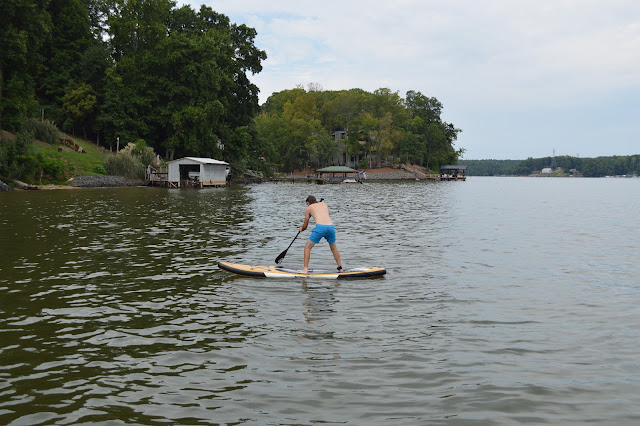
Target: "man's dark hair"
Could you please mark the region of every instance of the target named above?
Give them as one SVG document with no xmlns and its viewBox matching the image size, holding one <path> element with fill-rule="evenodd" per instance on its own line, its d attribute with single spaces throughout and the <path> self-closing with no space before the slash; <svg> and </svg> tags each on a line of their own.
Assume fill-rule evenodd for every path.
<svg viewBox="0 0 640 426">
<path fill-rule="evenodd" d="M 309 195 L 306 200 L 310 205 L 316 203 L 317 203 L 315 196 L 311 195 Z"/>
</svg>

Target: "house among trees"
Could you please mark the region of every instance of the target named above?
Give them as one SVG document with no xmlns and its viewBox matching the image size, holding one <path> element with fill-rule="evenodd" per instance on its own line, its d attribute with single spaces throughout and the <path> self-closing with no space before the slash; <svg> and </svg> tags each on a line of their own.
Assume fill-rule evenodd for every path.
<svg viewBox="0 0 640 426">
<path fill-rule="evenodd" d="M 273 93 L 261 107 L 261 114 L 254 119 L 257 152 L 266 158 L 265 164 L 273 164 L 273 169 L 290 172 L 302 168 L 316 168 L 337 165 L 360 169 L 409 163 L 422 166 L 429 170 L 437 170 L 442 164 L 455 164 L 465 149 L 454 149 L 454 143 L 460 130 L 452 124 L 443 121 L 441 117 L 442 105 L 436 98 L 428 97 L 419 92 L 408 91 L 405 98 L 387 88 L 380 88 L 372 93 L 359 89 L 336 91 L 306 90 L 299 88 Z"/>
<path fill-rule="evenodd" d="M 366 141 L 362 140 L 357 141 L 361 151 L 357 154 L 348 154 L 348 139 L 349 135 L 348 131 L 342 130 L 332 132 L 332 137 L 336 144 L 336 154 L 330 157 L 328 163 L 335 165 L 353 168 L 358 168 L 359 163 L 367 156 L 365 149 Z M 313 159 L 317 164 L 321 163 L 320 158 L 317 157 Z"/>
</svg>

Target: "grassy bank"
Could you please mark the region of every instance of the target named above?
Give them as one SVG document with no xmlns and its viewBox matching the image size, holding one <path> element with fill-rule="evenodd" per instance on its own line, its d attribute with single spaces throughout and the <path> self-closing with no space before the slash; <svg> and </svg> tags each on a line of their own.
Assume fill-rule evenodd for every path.
<svg viewBox="0 0 640 426">
<path fill-rule="evenodd" d="M 77 146 L 82 147 L 82 153 L 67 144 L 62 142 L 53 144 L 35 140 L 26 149 L 26 156 L 40 158 L 40 164 L 44 158 L 49 164 L 57 165 L 56 170 L 61 166 L 61 173 L 57 173 L 55 177 L 42 172 L 22 177 L 28 184 L 64 184 L 70 178 L 77 176 L 97 176 L 105 174 L 104 163 L 109 156 L 114 154 L 99 146 L 88 141 L 62 134 L 62 138 L 72 141 Z M 0 137 L 2 141 L 14 141 L 17 136 L 3 131 Z M 22 164 L 29 164 L 23 156 L 21 160 Z"/>
<path fill-rule="evenodd" d="M 72 177 L 77 176 L 92 176 L 105 174 L 103 165 L 108 156 L 113 154 L 101 147 L 90 142 L 66 136 L 68 139 L 73 140 L 76 144 L 82 148 L 84 152 L 77 152 L 65 145 L 59 144 L 53 145 L 38 141 L 34 142 L 33 149 L 37 152 L 41 152 L 48 156 L 62 160 L 66 165 Z"/>
</svg>

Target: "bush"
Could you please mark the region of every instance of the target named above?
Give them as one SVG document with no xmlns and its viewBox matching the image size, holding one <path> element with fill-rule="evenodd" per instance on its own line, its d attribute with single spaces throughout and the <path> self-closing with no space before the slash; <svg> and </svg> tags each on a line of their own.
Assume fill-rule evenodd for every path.
<svg viewBox="0 0 640 426">
<path fill-rule="evenodd" d="M 134 179 L 144 180 L 147 165 L 154 165 L 156 161 L 156 154 L 153 148 L 147 146 L 144 140 L 140 139 L 133 143 L 129 143 L 114 156 L 109 157 L 105 162 L 104 167 L 106 174 L 124 177 Z"/>
<path fill-rule="evenodd" d="M 134 157 L 145 166 L 152 165 L 156 164 L 156 154 L 153 148 L 147 146 L 145 141 L 139 138 L 134 145 L 134 143 L 128 143 L 126 147 L 119 151 L 120 154 L 128 154 Z"/>
<path fill-rule="evenodd" d="M 39 181 L 41 184 L 43 180 L 51 180 L 58 181 L 64 176 L 65 168 L 65 163 L 58 159 L 46 156 L 42 153 L 33 154 L 28 153 L 24 154 L 16 155 L 10 169 L 10 171 L 7 175 L 8 177 L 22 180 L 26 182 L 33 183 Z"/>
<path fill-rule="evenodd" d="M 139 160 L 145 167 L 149 165 L 155 166 L 157 160 L 157 156 L 153 148 L 149 147 L 145 147 L 143 151 L 139 154 Z"/>
<path fill-rule="evenodd" d="M 132 153 L 121 150 L 117 155 L 111 156 L 105 161 L 104 168 L 109 175 L 121 176 L 121 177 L 144 180 L 145 175 L 145 167 Z"/>
<path fill-rule="evenodd" d="M 24 169 L 22 164 L 26 161 L 25 159 L 30 156 L 33 139 L 30 134 L 18 134 L 14 139 L 8 138 L 0 138 L 0 176 L 17 179 L 21 178 Z"/>
<path fill-rule="evenodd" d="M 59 143 L 60 137 L 60 131 L 52 121 L 48 120 L 39 120 L 30 118 L 26 120 L 25 127 L 26 131 L 32 134 L 35 139 L 51 144 L 55 144 Z"/>
<path fill-rule="evenodd" d="M 42 169 L 39 161 L 35 156 L 25 155 L 21 155 L 16 157 L 17 166 L 18 174 L 14 177 L 17 179 L 23 180 L 27 182 L 34 182 L 37 176 L 39 176 Z"/>
<path fill-rule="evenodd" d="M 104 166 L 102 164 L 98 164 L 94 166 L 94 172 L 101 175 L 107 175 L 108 173 Z"/>
<path fill-rule="evenodd" d="M 54 158 L 46 156 L 41 153 L 39 153 L 35 156 L 39 163 L 40 169 L 40 181 L 43 178 L 52 179 L 56 181 L 60 180 L 64 174 L 65 164 L 61 160 Z"/>
</svg>

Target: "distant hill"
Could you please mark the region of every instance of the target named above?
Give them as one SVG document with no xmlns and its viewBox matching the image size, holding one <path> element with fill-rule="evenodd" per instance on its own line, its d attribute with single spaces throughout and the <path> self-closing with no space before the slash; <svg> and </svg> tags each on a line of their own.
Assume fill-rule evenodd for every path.
<svg viewBox="0 0 640 426">
<path fill-rule="evenodd" d="M 467 166 L 467 176 L 491 176 L 512 175 L 515 168 L 524 160 L 496 160 L 491 159 L 487 160 L 458 160 L 458 165 L 463 165 Z"/>
<path fill-rule="evenodd" d="M 527 176 L 531 174 L 538 173 L 544 168 L 563 169 L 568 175 L 570 170 L 574 170 L 576 175 L 587 177 L 622 176 L 640 175 L 640 154 L 625 156 L 616 156 L 589 158 L 581 158 L 569 156 L 530 158 L 523 160 L 497 160 L 493 159 L 481 160 L 459 160 L 458 165 L 467 165 L 467 176 Z"/>
</svg>

